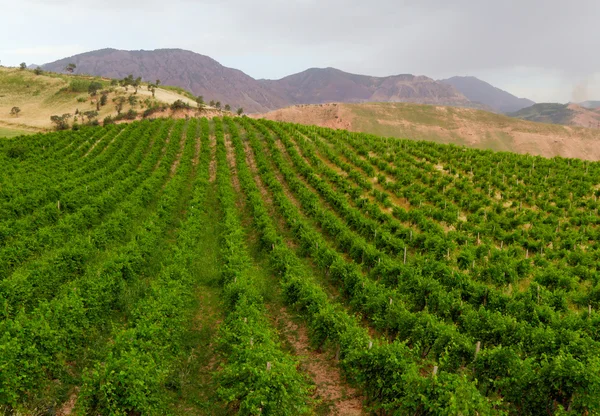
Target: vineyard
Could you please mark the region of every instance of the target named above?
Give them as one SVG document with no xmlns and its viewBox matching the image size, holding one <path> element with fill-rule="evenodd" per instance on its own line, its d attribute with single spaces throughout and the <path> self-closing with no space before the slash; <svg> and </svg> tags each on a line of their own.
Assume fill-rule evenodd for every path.
<svg viewBox="0 0 600 416">
<path fill-rule="evenodd" d="M 478 150 L 242 117 L 180 120 L 161 119 L 0 140 L 0 409 L 7 414 L 206 414 L 281 415 L 326 414 L 428 415 L 600 415 L 600 164 L 576 159 L 546 158 Z M 315 377 L 316 356 L 322 357 L 342 394 L 334 395 Z M 284 334 L 290 326 L 306 337 L 307 354 L 298 354 L 298 344 Z M 351 412 L 338 404 L 350 399 L 360 405 Z"/>
</svg>

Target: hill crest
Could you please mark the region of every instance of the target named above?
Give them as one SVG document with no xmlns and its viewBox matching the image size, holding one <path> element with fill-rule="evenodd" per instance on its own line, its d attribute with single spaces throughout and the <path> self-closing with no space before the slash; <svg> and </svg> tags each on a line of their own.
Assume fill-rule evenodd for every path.
<svg viewBox="0 0 600 416">
<path fill-rule="evenodd" d="M 476 102 L 488 107 L 494 111 L 502 113 L 508 113 L 517 111 L 521 109 L 535 104 L 534 101 L 524 98 L 520 98 L 473 76 L 457 76 L 441 80 L 440 82 L 451 85 L 464 95 L 471 101 Z"/>
<path fill-rule="evenodd" d="M 67 64 L 72 62 L 78 66 L 76 72 L 121 79 L 132 73 L 148 81 L 161 80 L 163 85 L 172 85 L 187 89 L 197 95 L 202 95 L 207 100 L 216 100 L 234 107 L 243 107 L 248 113 L 268 111 L 297 104 L 339 102 L 408 102 L 481 108 L 487 108 L 471 100 L 452 86 L 422 75 L 401 74 L 384 77 L 352 74 L 333 68 L 314 68 L 276 80 L 257 80 L 239 70 L 226 67 L 210 57 L 182 49 L 167 49 L 128 51 L 108 48 L 80 54 L 43 65 L 44 70 L 62 72 Z"/>
</svg>

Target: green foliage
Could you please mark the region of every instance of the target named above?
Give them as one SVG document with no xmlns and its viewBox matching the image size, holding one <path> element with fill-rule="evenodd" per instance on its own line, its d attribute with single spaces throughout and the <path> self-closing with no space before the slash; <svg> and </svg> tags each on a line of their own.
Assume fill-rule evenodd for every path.
<svg viewBox="0 0 600 416">
<path fill-rule="evenodd" d="M 102 89 L 103 87 L 102 83 L 94 81 L 91 81 L 88 87 L 88 93 L 92 96 L 96 96 L 98 90 Z"/>
<path fill-rule="evenodd" d="M 68 120 L 72 117 L 72 115 L 68 113 L 66 113 L 60 116 L 58 115 L 52 115 L 50 118 L 51 122 L 53 123 L 56 130 L 65 130 L 69 128 Z"/>
<path fill-rule="evenodd" d="M 179 120 L 160 119 L 113 125 L 114 118 L 106 117 L 103 127 L 88 127 L 99 115 L 94 111 L 79 112 L 71 130 L 0 141 L 0 311 L 0 405 L 5 412 L 27 414 L 60 406 L 76 385 L 78 414 L 171 414 L 185 388 L 184 365 L 197 354 L 189 340 L 205 295 L 197 287 L 207 220 L 218 244 L 220 306 L 223 313 L 212 344 L 216 371 L 211 375 L 217 401 L 238 414 L 312 414 L 314 388 L 297 358 L 282 344 L 274 324 L 280 301 L 303 322 L 311 345 L 336 363 L 346 380 L 362 394 L 366 413 L 383 414 L 501 415 L 596 414 L 600 413 L 600 292 L 598 244 L 600 163 L 568 159 L 549 159 L 384 138 L 345 131 L 251 119 L 246 117 Z M 260 264 L 273 276 L 266 291 L 255 270 Z M 69 125 L 70 114 L 51 118 L 57 127 Z M 133 109 L 117 118 L 136 118 Z M 148 102 L 145 117 L 157 109 Z"/>
<path fill-rule="evenodd" d="M 84 79 L 76 78 L 72 78 L 70 81 L 69 86 L 65 89 L 62 91 L 73 93 L 88 93 L 90 89 L 92 82 L 88 80 Z"/>
<path fill-rule="evenodd" d="M 190 106 L 187 102 L 181 101 L 183 100 L 178 99 L 170 105 L 170 109 L 173 111 L 175 111 L 183 109 L 188 109 L 191 107 Z"/>
</svg>

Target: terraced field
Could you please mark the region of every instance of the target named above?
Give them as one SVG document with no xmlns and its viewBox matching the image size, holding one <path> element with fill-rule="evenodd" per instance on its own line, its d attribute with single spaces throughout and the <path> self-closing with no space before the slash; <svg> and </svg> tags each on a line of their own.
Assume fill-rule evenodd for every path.
<svg viewBox="0 0 600 416">
<path fill-rule="evenodd" d="M 0 407 L 7 414 L 266 414 L 533 415 L 600 415 L 600 342 L 599 229 L 600 164 L 575 159 L 543 158 L 380 137 L 243 117 L 179 120 L 163 119 L 0 141 Z"/>
</svg>

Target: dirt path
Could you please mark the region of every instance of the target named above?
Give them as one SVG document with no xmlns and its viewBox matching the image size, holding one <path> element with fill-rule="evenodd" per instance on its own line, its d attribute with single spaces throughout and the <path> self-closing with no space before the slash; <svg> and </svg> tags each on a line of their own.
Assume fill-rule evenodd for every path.
<svg viewBox="0 0 600 416">
<path fill-rule="evenodd" d="M 307 328 L 298 319 L 294 319 L 285 307 L 280 307 L 279 310 L 271 311 L 271 315 L 275 317 L 275 323 L 286 343 L 290 345 L 301 362 L 302 367 L 312 378 L 316 386 L 315 397 L 321 402 L 317 411 L 332 415 L 346 415 L 351 416 L 364 414 L 362 405 L 364 398 L 357 390 L 348 385 L 342 376 L 333 353 L 329 352 L 318 352 L 311 348 Z"/>
</svg>

